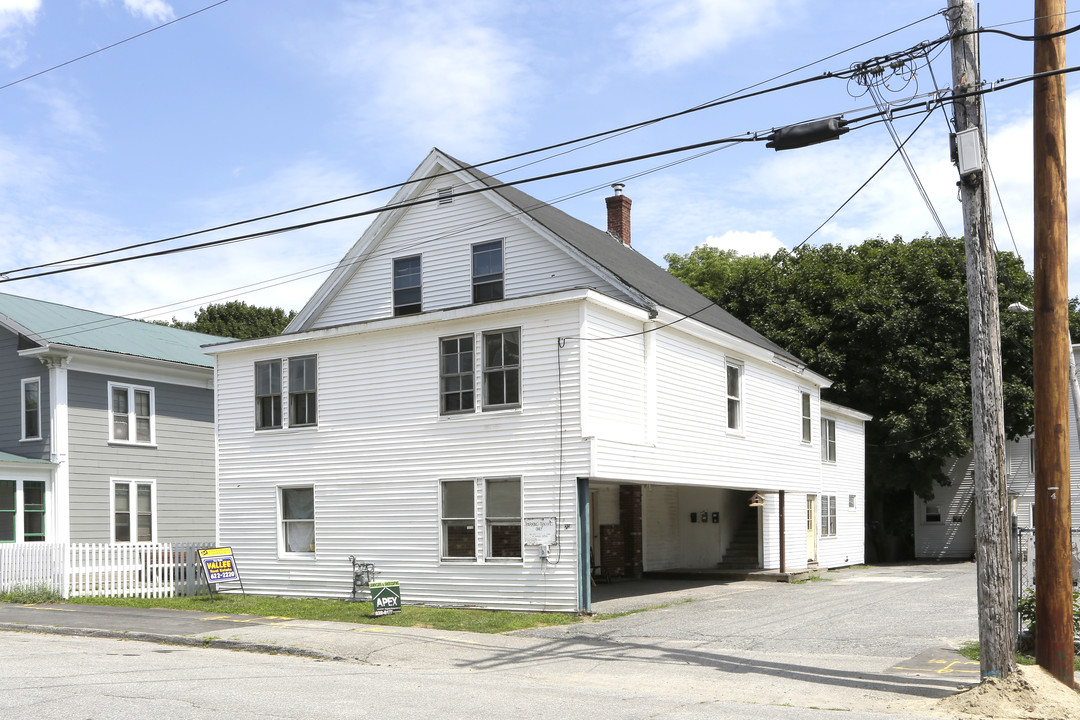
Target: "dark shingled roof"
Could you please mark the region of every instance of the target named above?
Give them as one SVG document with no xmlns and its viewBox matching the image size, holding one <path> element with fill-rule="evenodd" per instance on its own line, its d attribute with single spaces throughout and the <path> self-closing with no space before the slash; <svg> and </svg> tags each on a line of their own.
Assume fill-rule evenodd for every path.
<svg viewBox="0 0 1080 720">
<path fill-rule="evenodd" d="M 499 195 L 569 244 L 658 305 L 687 316 L 735 337 L 770 351 L 793 363 L 804 364 L 801 360 L 736 318 L 632 248 L 627 246 L 607 232 L 594 227 L 513 187 L 508 186 L 498 187 L 499 181 L 475 169 L 465 169 L 480 181 L 492 187 Z M 466 164 L 454 159 L 463 168 L 469 168 Z"/>
</svg>

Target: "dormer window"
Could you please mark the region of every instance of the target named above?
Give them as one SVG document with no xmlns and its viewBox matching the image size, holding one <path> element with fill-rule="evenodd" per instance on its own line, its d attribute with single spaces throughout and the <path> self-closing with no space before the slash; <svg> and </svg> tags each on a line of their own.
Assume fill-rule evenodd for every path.
<svg viewBox="0 0 1080 720">
<path fill-rule="evenodd" d="M 504 295 L 503 270 L 503 245 L 502 240 L 488 242 L 472 245 L 472 273 L 473 303 L 479 303 L 503 299 Z"/>
<path fill-rule="evenodd" d="M 395 316 L 407 315 L 420 313 L 422 308 L 421 255 L 393 259 L 393 311 Z"/>
</svg>

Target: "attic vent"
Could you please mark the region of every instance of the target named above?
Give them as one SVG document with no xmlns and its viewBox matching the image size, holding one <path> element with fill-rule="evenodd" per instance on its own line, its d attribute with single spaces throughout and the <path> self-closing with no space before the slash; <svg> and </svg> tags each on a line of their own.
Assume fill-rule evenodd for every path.
<svg viewBox="0 0 1080 720">
<path fill-rule="evenodd" d="M 453 201 L 453 187 L 448 187 L 446 188 L 442 188 L 438 190 L 438 204 L 442 205 L 447 204 L 451 204 Z"/>
</svg>

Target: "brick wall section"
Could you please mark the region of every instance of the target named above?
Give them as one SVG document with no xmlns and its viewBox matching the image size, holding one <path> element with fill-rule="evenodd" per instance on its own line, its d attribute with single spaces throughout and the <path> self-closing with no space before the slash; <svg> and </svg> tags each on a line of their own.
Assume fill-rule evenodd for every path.
<svg viewBox="0 0 1080 720">
<path fill-rule="evenodd" d="M 601 559 L 601 566 L 610 578 L 626 576 L 624 535 L 620 525 L 602 525 L 600 529 Z"/>
<path fill-rule="evenodd" d="M 620 496 L 620 525 L 623 532 L 624 544 L 624 558 L 625 576 L 633 578 L 641 578 L 643 570 L 642 530 L 642 487 L 637 485 L 621 485 L 619 490 Z"/>
</svg>

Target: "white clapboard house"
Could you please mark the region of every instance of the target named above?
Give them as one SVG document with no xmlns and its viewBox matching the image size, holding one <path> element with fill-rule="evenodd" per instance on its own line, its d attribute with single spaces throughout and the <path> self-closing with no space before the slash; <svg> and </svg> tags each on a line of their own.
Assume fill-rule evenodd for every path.
<svg viewBox="0 0 1080 720">
<path fill-rule="evenodd" d="M 599 230 L 434 150 L 381 213 L 282 335 L 207 347 L 216 360 L 220 543 L 233 547 L 248 592 L 343 598 L 352 588 L 350 556 L 375 565 L 379 580 L 399 580 L 404 603 L 560 611 L 589 609 L 591 576 L 632 577 L 655 571 L 750 567 L 792 570 L 863 562 L 864 415 L 819 399 L 829 381 L 648 260 L 630 247 L 630 200 L 617 189 L 607 200 L 609 230 Z"/>
<path fill-rule="evenodd" d="M 976 536 L 974 498 L 974 456 L 969 453 L 962 457 L 948 459 L 942 470 L 949 479 L 949 485 L 934 485 L 931 499 L 914 498 L 914 537 L 916 558 L 935 559 L 970 559 L 974 557 Z M 1031 435 L 1005 443 L 1006 483 L 1012 511 L 1020 528 L 1033 528 L 1035 523 L 1035 437 Z M 1070 402 L 1069 426 L 1070 488 L 1072 527 L 1080 527 L 1080 447 L 1077 434 L 1076 417 Z M 1076 561 L 1080 566 L 1080 556 L 1075 548 Z M 1075 356 L 1080 345 L 1073 345 Z M 1074 546 L 1080 536 L 1075 535 Z"/>
</svg>

